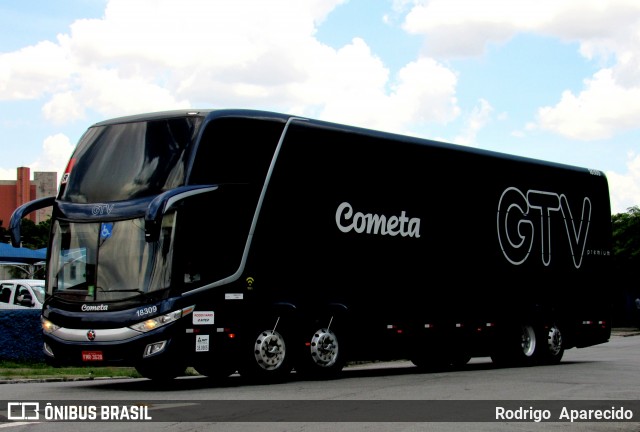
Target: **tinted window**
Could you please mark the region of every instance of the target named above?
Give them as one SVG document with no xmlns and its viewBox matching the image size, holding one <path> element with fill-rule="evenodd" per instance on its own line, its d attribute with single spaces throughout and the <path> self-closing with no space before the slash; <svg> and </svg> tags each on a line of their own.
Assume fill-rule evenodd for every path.
<svg viewBox="0 0 640 432">
<path fill-rule="evenodd" d="M 284 127 L 284 123 L 257 119 L 235 118 L 221 118 L 208 123 L 198 147 L 189 181 L 190 184 L 208 184 L 241 183 L 254 185 L 261 189 L 275 150 Z"/>
<path fill-rule="evenodd" d="M 72 156 L 73 167 L 67 184 L 61 195 L 61 199 L 78 203 L 116 201 L 143 197 L 157 194 L 184 184 L 184 165 L 185 155 L 200 120 L 190 117 L 154 121 L 117 124 L 90 128 L 84 135 Z"/>
</svg>

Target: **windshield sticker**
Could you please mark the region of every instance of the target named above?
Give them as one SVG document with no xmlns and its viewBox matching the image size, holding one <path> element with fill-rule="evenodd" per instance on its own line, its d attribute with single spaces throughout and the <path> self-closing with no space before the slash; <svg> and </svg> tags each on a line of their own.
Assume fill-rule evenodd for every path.
<svg viewBox="0 0 640 432">
<path fill-rule="evenodd" d="M 101 225 L 100 234 L 100 238 L 103 239 L 107 239 L 111 237 L 113 228 L 113 223 L 102 223 Z"/>
<path fill-rule="evenodd" d="M 196 344 L 195 351 L 198 352 L 208 352 L 209 350 L 209 335 L 200 335 L 196 336 Z"/>
<path fill-rule="evenodd" d="M 214 325 L 214 311 L 194 311 L 192 317 L 193 321 L 192 321 L 194 325 Z"/>
</svg>

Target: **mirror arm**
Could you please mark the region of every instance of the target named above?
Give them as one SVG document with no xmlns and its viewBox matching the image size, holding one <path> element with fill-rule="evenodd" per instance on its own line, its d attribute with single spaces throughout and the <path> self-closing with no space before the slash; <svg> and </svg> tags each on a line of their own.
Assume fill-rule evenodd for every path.
<svg viewBox="0 0 640 432">
<path fill-rule="evenodd" d="M 21 220 L 28 214 L 40 209 L 53 206 L 56 196 L 50 196 L 31 201 L 18 207 L 12 214 L 10 220 L 9 229 L 12 245 L 15 247 L 20 247 L 21 241 Z"/>
<path fill-rule="evenodd" d="M 196 195 L 213 191 L 219 188 L 217 185 L 192 185 L 190 186 L 184 186 L 164 192 L 156 197 L 150 202 L 145 214 L 145 240 L 148 242 L 153 242 L 158 240 L 163 216 L 179 202 L 189 197 Z"/>
</svg>

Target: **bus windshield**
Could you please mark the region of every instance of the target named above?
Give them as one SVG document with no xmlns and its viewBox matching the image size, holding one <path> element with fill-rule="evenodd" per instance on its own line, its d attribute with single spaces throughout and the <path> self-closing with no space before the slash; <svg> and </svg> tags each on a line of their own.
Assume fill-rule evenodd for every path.
<svg viewBox="0 0 640 432">
<path fill-rule="evenodd" d="M 175 213 L 170 213 L 164 216 L 159 241 L 150 243 L 145 241 L 144 222 L 143 218 L 108 222 L 78 223 L 56 220 L 52 227 L 50 268 L 48 272 L 48 293 L 71 301 L 92 302 L 116 301 L 168 288 L 170 283 L 172 245 L 175 220 Z"/>
<path fill-rule="evenodd" d="M 80 203 L 105 202 L 127 200 L 156 195 L 184 184 L 186 153 L 202 119 L 198 117 L 181 117 L 168 119 L 103 125 L 92 127 L 84 134 L 70 160 L 68 180 L 63 179 L 63 188 L 60 194 L 60 199 L 67 202 Z"/>
</svg>

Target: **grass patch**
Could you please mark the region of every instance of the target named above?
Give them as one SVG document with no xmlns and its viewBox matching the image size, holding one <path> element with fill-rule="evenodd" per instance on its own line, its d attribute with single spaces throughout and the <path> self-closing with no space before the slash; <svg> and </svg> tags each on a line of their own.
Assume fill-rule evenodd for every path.
<svg viewBox="0 0 640 432">
<path fill-rule="evenodd" d="M 133 367 L 111 367 L 107 366 L 103 367 L 88 366 L 82 367 L 54 367 L 41 362 L 20 362 L 0 360 L 0 380 L 39 379 L 52 378 L 66 380 L 80 379 L 107 378 L 111 377 L 118 378 L 143 378 Z M 196 376 L 200 375 L 192 368 L 190 367 L 185 370 L 185 376 Z"/>
<path fill-rule="evenodd" d="M 126 367 L 53 367 L 44 363 L 28 362 L 0 361 L 0 379 L 56 378 L 67 379 L 85 378 L 110 377 L 128 377 L 137 378 L 141 377 L 134 368 Z"/>
</svg>

